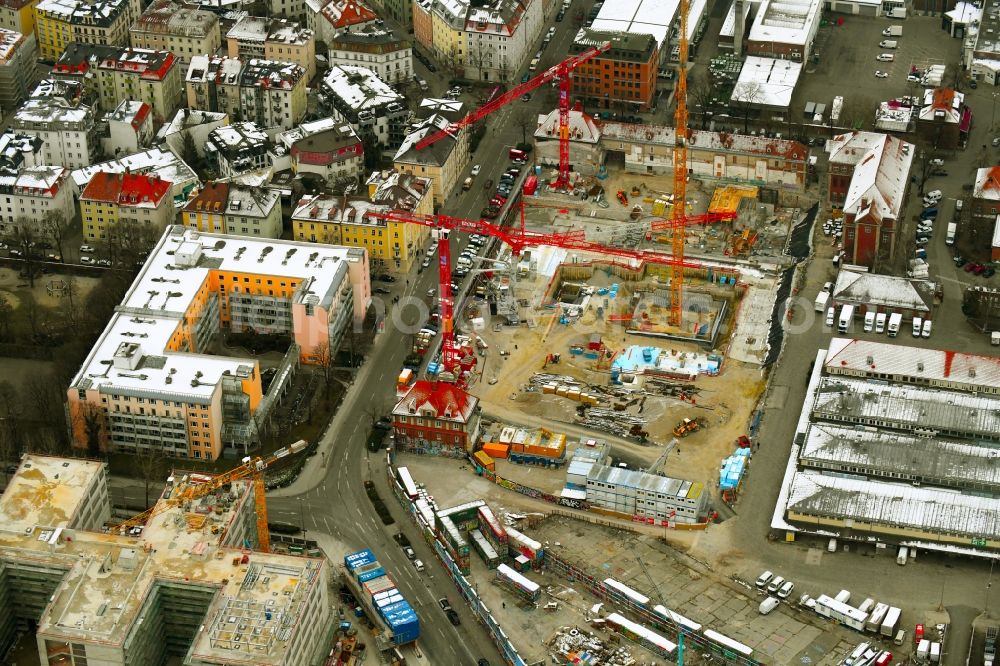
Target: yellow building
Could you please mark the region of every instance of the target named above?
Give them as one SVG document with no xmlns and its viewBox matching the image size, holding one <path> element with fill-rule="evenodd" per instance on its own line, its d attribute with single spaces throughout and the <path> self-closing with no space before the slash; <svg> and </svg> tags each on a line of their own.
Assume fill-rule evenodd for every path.
<svg viewBox="0 0 1000 666">
<path fill-rule="evenodd" d="M 159 235 L 173 220 L 174 212 L 170 183 L 154 176 L 111 173 L 100 171 L 93 175 L 80 196 L 80 206 L 84 237 L 89 241 L 103 241 L 110 237 L 112 226 L 122 224 L 134 225 L 154 237 Z"/>
<path fill-rule="evenodd" d="M 310 82 L 316 73 L 315 40 L 312 30 L 304 28 L 297 22 L 284 19 L 247 16 L 236 23 L 226 34 L 226 44 L 229 57 L 247 60 L 258 58 L 276 61 L 296 63 L 306 71 L 306 80 Z"/>
<path fill-rule="evenodd" d="M 433 199 L 435 204 L 442 205 L 461 180 L 469 160 L 469 147 L 468 132 L 462 130 L 456 135 L 449 135 L 420 150 L 415 147 L 419 141 L 448 127 L 451 123 L 447 118 L 439 114 L 434 114 L 423 121 L 407 135 L 394 157 L 394 166 L 397 170 L 430 179 L 433 184 Z"/>
<path fill-rule="evenodd" d="M 130 39 L 132 47 L 171 51 L 183 63 L 188 63 L 194 56 L 204 54 L 214 54 L 221 44 L 219 19 L 213 12 L 185 7 L 170 0 L 154 0 L 130 29 Z"/>
<path fill-rule="evenodd" d="M 38 0 L 0 0 L 0 27 L 26 35 L 33 34 L 35 28 L 34 7 Z"/>
<path fill-rule="evenodd" d="M 187 227 L 200 231 L 266 238 L 279 238 L 282 230 L 282 218 L 279 191 L 266 188 L 254 188 L 244 185 L 225 182 L 209 182 L 194 196 L 187 203 L 182 214 L 183 224 Z"/>
<path fill-rule="evenodd" d="M 41 0 L 34 8 L 39 53 L 42 59 L 56 61 L 68 44 L 73 41 L 89 44 L 96 44 L 112 46 L 128 46 L 130 25 L 139 17 L 138 0 L 95 0 L 91 3 L 84 3 L 73 0 Z"/>
<path fill-rule="evenodd" d="M 448 3 L 434 3 L 431 13 L 431 23 L 433 51 L 440 62 L 446 65 L 461 68 L 465 59 L 463 46 L 464 42 L 465 12 L 468 7 L 458 4 L 452 5 Z"/>
<path fill-rule="evenodd" d="M 301 199 L 292 215 L 292 229 L 295 240 L 363 248 L 367 249 L 374 268 L 407 273 L 414 263 L 422 259 L 422 254 L 430 235 L 430 229 L 425 226 L 380 220 L 367 214 L 378 210 L 399 210 L 421 215 L 433 214 L 433 202 L 430 179 L 392 171 L 374 173 L 367 181 L 369 197 L 353 199 L 330 195 L 313 195 Z"/>
</svg>

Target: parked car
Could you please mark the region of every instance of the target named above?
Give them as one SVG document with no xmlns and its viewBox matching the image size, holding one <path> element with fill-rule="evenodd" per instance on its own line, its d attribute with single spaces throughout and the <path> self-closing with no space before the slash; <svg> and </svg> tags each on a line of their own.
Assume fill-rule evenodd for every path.
<svg viewBox="0 0 1000 666">
<path fill-rule="evenodd" d="M 476 176 L 480 173 L 481 169 L 480 165 L 478 164 L 474 164 L 476 165 L 473 165 L 470 172 L 472 176 Z"/>
<path fill-rule="evenodd" d="M 888 78 L 889 74 L 887 72 L 879 70 L 875 70 L 874 74 L 876 78 Z"/>
<path fill-rule="evenodd" d="M 112 266 L 112 262 L 108 259 L 97 259 L 95 262 L 96 265 L 104 267 L 110 267 Z"/>
<path fill-rule="evenodd" d="M 791 581 L 787 581 L 777 590 L 777 596 L 782 599 L 788 598 L 791 594 L 794 588 L 794 583 Z"/>
<path fill-rule="evenodd" d="M 786 581 L 782 576 L 777 576 L 771 580 L 767 587 L 767 591 L 770 593 L 774 593 L 778 591 Z"/>
<path fill-rule="evenodd" d="M 413 560 L 415 559 L 415 553 L 411 547 L 404 547 L 403 549 L 405 554 L 408 559 Z"/>
<path fill-rule="evenodd" d="M 413 561 L 413 565 L 415 569 L 419 572 L 421 572 L 425 569 L 424 564 L 420 559 L 414 559 Z"/>
<path fill-rule="evenodd" d="M 887 53 L 882 53 L 876 56 L 876 60 L 882 62 L 890 62 L 894 61 L 894 55 Z"/>
<path fill-rule="evenodd" d="M 764 590 L 773 578 L 774 576 L 773 572 L 768 570 L 763 572 L 756 580 L 755 585 L 759 590 Z"/>
<path fill-rule="evenodd" d="M 381 281 L 389 283 L 393 283 L 397 280 L 394 276 L 387 274 L 377 275 L 376 280 Z"/>
<path fill-rule="evenodd" d="M 82 256 L 80 260 L 81 264 L 89 265 L 93 265 L 96 263 L 94 258 L 89 256 Z"/>
<path fill-rule="evenodd" d="M 87 245 L 81 245 L 80 248 L 80 252 L 83 253 L 92 253 L 96 252 L 95 248 L 91 246 Z"/>
</svg>

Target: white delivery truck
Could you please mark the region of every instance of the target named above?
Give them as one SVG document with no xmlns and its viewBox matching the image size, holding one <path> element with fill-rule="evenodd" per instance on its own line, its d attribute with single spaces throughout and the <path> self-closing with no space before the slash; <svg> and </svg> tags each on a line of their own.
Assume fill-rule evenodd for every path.
<svg viewBox="0 0 1000 666">
<path fill-rule="evenodd" d="M 814 303 L 814 307 L 816 312 L 824 312 L 826 308 L 830 298 L 830 294 L 826 291 L 820 291 L 817 296 Z"/>
<path fill-rule="evenodd" d="M 888 337 L 897 337 L 900 328 L 902 316 L 901 313 L 892 313 L 889 318 L 887 330 Z"/>
<path fill-rule="evenodd" d="M 865 332 L 872 332 L 874 328 L 875 322 L 875 312 L 869 311 L 865 313 L 864 319 L 863 330 Z"/>
<path fill-rule="evenodd" d="M 902 566 L 906 564 L 908 559 L 909 551 L 908 547 L 904 546 L 900 546 L 897 552 L 897 564 Z"/>
<path fill-rule="evenodd" d="M 900 620 L 901 610 L 897 607 L 890 607 L 886 614 L 885 618 L 882 623 L 880 630 L 880 635 L 891 638 L 896 634 Z"/>
<path fill-rule="evenodd" d="M 883 31 L 883 36 L 896 38 L 902 36 L 903 32 L 903 25 L 891 25 Z"/>
<path fill-rule="evenodd" d="M 947 225 L 947 230 L 945 242 L 948 246 L 954 245 L 957 229 L 957 223 L 952 222 Z"/>
<path fill-rule="evenodd" d="M 920 337 L 923 321 L 922 317 L 914 316 L 912 320 L 912 333 L 913 337 Z"/>
<path fill-rule="evenodd" d="M 780 601 L 775 597 L 769 597 L 760 603 L 759 608 L 759 612 L 763 615 L 767 615 L 780 605 Z"/>
<path fill-rule="evenodd" d="M 876 316 L 875 331 L 877 334 L 881 334 L 885 332 L 885 330 L 887 319 L 887 313 L 883 312 L 879 312 Z"/>
<path fill-rule="evenodd" d="M 849 602 L 851 595 L 850 591 L 843 589 L 834 597 L 836 601 L 845 604 Z"/>
<path fill-rule="evenodd" d="M 838 330 L 840 334 L 846 334 L 851 326 L 854 314 L 854 305 L 848 304 L 842 307 L 838 324 Z"/>
<path fill-rule="evenodd" d="M 882 603 L 877 603 L 872 612 L 867 619 L 866 625 L 865 629 L 870 632 L 878 632 L 881 626 L 881 623 L 885 616 L 889 608 L 888 604 Z"/>
</svg>

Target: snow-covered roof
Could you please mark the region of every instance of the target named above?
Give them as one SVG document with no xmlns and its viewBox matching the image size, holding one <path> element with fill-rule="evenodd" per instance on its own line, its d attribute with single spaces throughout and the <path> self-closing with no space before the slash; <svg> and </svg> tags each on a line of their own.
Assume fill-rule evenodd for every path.
<svg viewBox="0 0 1000 666">
<path fill-rule="evenodd" d="M 348 107 L 357 111 L 362 111 L 368 109 L 374 109 L 393 102 L 403 103 L 404 98 L 391 87 L 388 83 L 384 81 L 371 69 L 364 67 L 345 65 L 338 65 L 331 68 L 323 79 L 324 90 L 336 96 Z"/>
<path fill-rule="evenodd" d="M 348 26 L 363 25 L 378 20 L 378 15 L 361 0 L 332 0 L 322 7 L 321 12 L 325 19 L 331 23 L 334 28 L 343 28 Z"/>
<path fill-rule="evenodd" d="M 22 168 L 14 175 L 0 175 L 0 185 L 12 187 L 17 194 L 24 196 L 36 196 L 49 199 L 55 195 L 56 186 L 68 176 L 68 171 L 65 167 L 59 166 L 40 165 Z"/>
<path fill-rule="evenodd" d="M 979 21 L 984 10 L 982 6 L 976 4 L 964 2 L 957 2 L 954 8 L 944 13 L 954 25 L 964 25 Z"/>
<path fill-rule="evenodd" d="M 175 133 L 186 130 L 199 125 L 224 121 L 227 117 L 227 114 L 223 112 L 213 112 L 194 109 L 183 108 L 178 110 L 171 120 L 162 126 L 157 134 L 157 139 L 162 139 Z"/>
<path fill-rule="evenodd" d="M 654 36 L 661 48 L 665 46 L 677 17 L 679 0 L 618 0 L 604 3 L 596 18 L 589 27 L 598 31 L 615 31 L 636 34 L 649 34 Z M 689 38 L 693 38 L 694 34 L 707 5 L 706 0 L 692 0 L 689 7 L 688 18 L 688 26 Z"/>
<path fill-rule="evenodd" d="M 813 471 L 798 471 L 792 481 L 786 506 L 787 511 L 809 516 L 835 516 L 878 527 L 899 527 L 936 534 L 993 540 L 1000 538 L 1000 499 L 967 494 L 954 490 L 912 486 L 907 484 L 829 476 Z"/>
<path fill-rule="evenodd" d="M 916 152 L 915 146 L 890 135 L 865 132 L 852 132 L 839 135 L 828 142 L 831 163 L 854 164 L 853 174 L 843 206 L 844 212 L 859 215 L 862 210 L 874 206 L 873 210 L 880 219 L 899 219 L 902 211 L 904 194 L 908 183 L 910 169 Z"/>
<path fill-rule="evenodd" d="M 919 120 L 931 121 L 938 120 L 942 115 L 945 122 L 957 124 L 961 119 L 961 112 L 964 101 L 964 93 L 948 88 L 925 89 L 923 105 L 919 113 Z"/>
<path fill-rule="evenodd" d="M 571 109 L 568 116 L 569 134 L 570 140 L 581 143 L 596 144 L 600 140 L 602 132 L 589 114 Z M 559 132 L 559 111 L 557 107 L 546 114 L 539 114 L 537 120 L 537 127 L 533 133 L 536 140 L 558 140 Z"/>
<path fill-rule="evenodd" d="M 812 413 L 813 419 L 874 426 L 908 432 L 918 431 L 971 439 L 979 438 L 994 441 L 1000 439 L 1000 398 L 969 394 L 956 391 L 888 384 L 874 380 L 858 379 L 842 376 L 829 376 L 821 379 Z"/>
<path fill-rule="evenodd" d="M 261 150 L 266 149 L 268 139 L 267 134 L 251 121 L 247 121 L 215 128 L 209 133 L 207 141 L 219 150 L 224 150 L 228 152 L 253 149 Z"/>
<path fill-rule="evenodd" d="M 10 60 L 25 41 L 25 37 L 22 33 L 6 29 L 0 28 L 0 65 L 4 65 Z"/>
<path fill-rule="evenodd" d="M 975 186 L 974 187 L 974 197 L 978 199 L 995 200 L 1000 199 L 1000 166 L 995 166 L 977 169 Z"/>
<path fill-rule="evenodd" d="M 855 374 L 888 376 L 907 383 L 941 386 L 976 392 L 1000 392 L 1000 357 L 974 354 L 962 352 L 920 348 L 882 342 L 834 337 L 830 342 L 824 363 L 829 374 Z"/>
<path fill-rule="evenodd" d="M 833 299 L 838 302 L 863 303 L 884 308 L 930 312 L 927 302 L 927 296 L 932 296 L 933 291 L 925 286 L 925 282 L 901 277 L 862 272 L 854 272 L 843 268 L 838 274 L 833 291 Z M 931 292 L 926 296 L 921 294 L 921 289 Z"/>
<path fill-rule="evenodd" d="M 450 127 L 452 121 L 439 114 L 434 114 L 419 122 L 414 129 L 407 134 L 393 158 L 394 162 L 400 162 L 443 166 L 457 145 L 459 133 L 449 131 L 447 135 L 422 149 L 416 149 L 416 144 L 424 138 L 435 134 Z"/>
<path fill-rule="evenodd" d="M 625 469 L 615 466 L 595 465 L 587 472 L 587 486 L 598 483 L 609 484 L 624 488 L 632 488 L 665 495 L 675 498 L 688 499 L 696 499 L 700 497 L 704 489 L 703 483 L 653 474 L 638 470 Z"/>
<path fill-rule="evenodd" d="M 242 217 L 268 218 L 279 204 L 280 195 L 276 190 L 226 182 L 217 181 L 212 183 L 208 183 L 185 204 L 185 211 L 213 213 L 223 216 L 228 215 L 236 215 Z"/>
<path fill-rule="evenodd" d="M 738 103 L 748 103 L 752 106 L 764 106 L 782 108 L 787 108 L 791 102 L 791 98 L 802 72 L 802 63 L 790 60 L 753 56 L 747 56 L 731 96 L 732 101 Z"/>
<path fill-rule="evenodd" d="M 986 69 L 996 73 L 1000 73 L 1000 59 L 984 58 L 974 58 L 971 63 L 972 68 L 977 68 Z M 997 48 L 1000 48 L 999 44 Z"/>
<path fill-rule="evenodd" d="M 730 5 L 722 26 L 719 33 L 720 37 L 726 37 L 733 38 L 735 33 L 736 19 L 736 9 L 737 1 L 733 0 Z M 752 8 L 759 3 L 747 1 L 743 3 L 744 22 L 747 19 Z"/>
<path fill-rule="evenodd" d="M 714 132 L 694 129 L 689 136 L 690 150 L 705 150 L 723 153 L 759 155 L 806 163 L 809 153 L 806 145 L 798 141 L 724 132 Z M 674 128 L 666 126 L 612 122 L 600 122 L 599 127 L 602 138 L 670 146 L 674 145 Z"/>
<path fill-rule="evenodd" d="M 173 184 L 172 191 L 174 199 L 184 198 L 185 192 L 199 183 L 197 175 L 191 167 L 165 146 L 156 147 L 118 159 L 84 167 L 73 171 L 71 175 L 76 186 L 80 192 L 87 185 L 96 172 L 122 173 L 128 170 L 132 173 L 153 175 Z"/>
<path fill-rule="evenodd" d="M 367 261 L 365 250 L 309 243 L 205 233 L 175 225 L 167 230 L 154 249 L 121 303 L 122 311 L 115 314 L 85 360 L 72 385 L 128 395 L 162 395 L 174 392 L 183 394 L 193 402 L 210 400 L 225 373 L 241 376 L 253 368 L 253 360 L 169 351 L 169 345 L 185 315 L 214 272 L 229 271 L 286 279 L 296 288 L 292 303 L 301 303 L 311 297 L 317 304 L 332 303 L 349 264 Z M 110 362 L 122 354 L 123 346 L 130 355 L 138 354 L 141 365 L 133 371 L 122 371 Z M 367 298 L 355 284 L 355 300 Z"/>
<path fill-rule="evenodd" d="M 819 0 L 763 0 L 748 34 L 748 40 L 754 42 L 789 44 L 807 46 L 814 34 L 813 24 L 819 20 L 823 3 Z"/>
<path fill-rule="evenodd" d="M 15 113 L 13 123 L 16 128 L 29 128 L 59 124 L 61 128 L 76 129 L 81 126 L 92 124 L 94 119 L 93 108 L 85 104 L 73 105 L 61 97 L 45 97 L 43 98 L 30 98 L 23 103 Z"/>
</svg>

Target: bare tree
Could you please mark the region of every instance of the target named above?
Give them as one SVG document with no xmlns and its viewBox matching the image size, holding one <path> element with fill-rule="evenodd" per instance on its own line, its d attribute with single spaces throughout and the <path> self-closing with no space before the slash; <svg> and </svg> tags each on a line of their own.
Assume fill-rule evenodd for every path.
<svg viewBox="0 0 1000 666">
<path fill-rule="evenodd" d="M 522 144 L 528 144 L 528 132 L 530 131 L 533 135 L 538 126 L 538 115 L 528 107 L 521 107 L 516 113 L 513 118 L 514 125 L 521 130 L 522 140 Z"/>
<path fill-rule="evenodd" d="M 10 334 L 10 324 L 14 310 L 14 309 L 8 298 L 2 293 L 0 293 L 0 340 L 7 339 Z"/>
<path fill-rule="evenodd" d="M 742 109 L 744 124 L 744 132 L 749 132 L 749 121 L 751 110 L 763 98 L 763 88 L 760 82 L 754 81 L 746 81 L 738 84 L 734 89 L 731 99 L 738 107 Z"/>
<path fill-rule="evenodd" d="M 483 81 L 483 71 L 488 67 L 487 63 L 492 63 L 492 55 L 489 49 L 483 43 L 482 39 L 476 37 L 475 46 L 471 46 L 468 50 L 468 63 L 475 68 L 478 74 L 478 79 Z"/>
<path fill-rule="evenodd" d="M 704 69 L 696 70 L 697 73 L 691 76 L 688 83 L 688 97 L 693 108 L 700 112 L 701 116 L 701 129 L 706 129 L 708 125 L 709 113 L 710 108 L 714 105 L 716 90 L 712 85 Z"/>
<path fill-rule="evenodd" d="M 55 246 L 56 253 L 60 258 L 64 260 L 64 245 L 69 228 L 69 222 L 61 211 L 51 210 L 45 213 L 41 221 L 41 232 L 44 237 L 51 240 Z"/>
<path fill-rule="evenodd" d="M 134 266 L 136 262 L 145 259 L 154 246 L 162 230 L 148 225 L 144 225 L 128 220 L 124 220 L 108 226 L 108 244 L 109 258 L 113 265 Z"/>
<path fill-rule="evenodd" d="M 23 296 L 20 310 L 23 312 L 25 320 L 28 325 L 32 340 L 33 341 L 37 339 L 45 325 L 45 313 L 43 309 L 37 302 L 32 294 L 28 293 Z"/>
<path fill-rule="evenodd" d="M 68 449 L 67 433 L 64 426 L 65 418 L 64 405 L 65 393 L 60 389 L 60 385 L 51 372 L 31 376 L 25 384 L 23 391 L 30 404 L 30 410 L 32 417 L 40 427 L 34 428 L 40 432 L 44 430 L 43 446 L 48 452 L 65 453 Z"/>
<path fill-rule="evenodd" d="M 144 483 L 144 489 L 145 497 L 144 506 L 150 506 L 150 487 L 153 482 L 161 480 L 165 476 L 163 468 L 164 458 L 162 449 L 154 447 L 147 451 L 138 453 L 135 457 L 135 463 L 142 479 Z"/>
<path fill-rule="evenodd" d="M 22 423 L 24 416 L 24 403 L 18 390 L 11 382 L 4 380 L 0 382 L 0 417 L 3 423 L 2 434 L 12 449 L 11 453 L 15 456 L 20 453 L 22 442 Z"/>
<path fill-rule="evenodd" d="M 28 218 L 21 217 L 15 221 L 13 232 L 10 238 L 10 245 L 21 253 L 25 273 L 31 288 L 33 288 L 36 275 L 36 265 L 38 233 L 35 227 L 36 223 Z"/>
<path fill-rule="evenodd" d="M 69 275 L 65 280 L 65 288 L 63 291 L 62 309 L 70 325 L 75 329 L 79 324 L 81 312 L 80 313 L 81 300 L 79 297 L 79 287 L 75 276 Z"/>
<path fill-rule="evenodd" d="M 324 385 L 324 394 L 326 398 L 329 398 L 333 380 L 334 356 L 328 341 L 325 340 L 317 344 L 314 349 L 313 356 L 321 370 L 323 375 Z"/>
<path fill-rule="evenodd" d="M 97 458 L 101 456 L 101 433 L 104 427 L 104 415 L 100 408 L 88 402 L 79 404 L 74 417 L 75 422 L 82 428 L 86 440 L 87 452 L 90 457 Z"/>
</svg>

